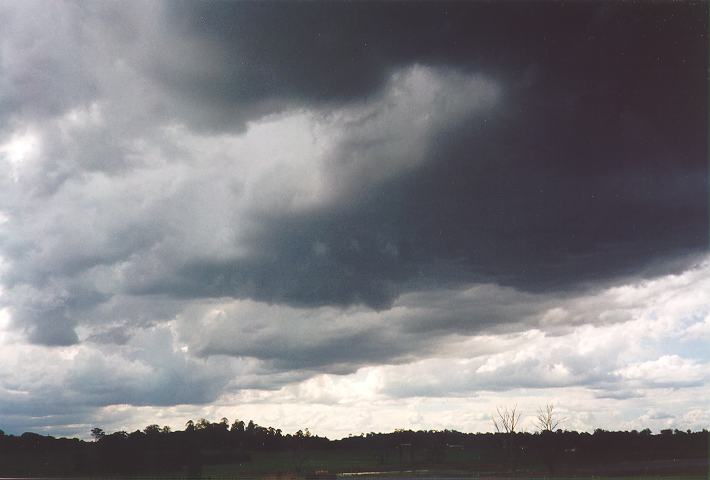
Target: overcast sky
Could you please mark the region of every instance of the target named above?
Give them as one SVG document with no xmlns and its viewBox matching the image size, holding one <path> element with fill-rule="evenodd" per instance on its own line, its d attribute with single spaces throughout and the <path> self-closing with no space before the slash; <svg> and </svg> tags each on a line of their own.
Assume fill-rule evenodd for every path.
<svg viewBox="0 0 710 480">
<path fill-rule="evenodd" d="M 710 428 L 710 256 L 708 252 L 707 3 L 625 3 L 281 3 L 0 1 L 0 428 L 12 434 L 26 431 L 87 437 L 91 427 L 132 430 L 154 422 L 182 429 L 187 419 L 244 418 L 292 432 L 303 427 L 332 438 L 397 428 L 491 431 L 495 406 L 517 404 L 529 431 L 537 407 L 554 402 L 570 429 Z"/>
</svg>

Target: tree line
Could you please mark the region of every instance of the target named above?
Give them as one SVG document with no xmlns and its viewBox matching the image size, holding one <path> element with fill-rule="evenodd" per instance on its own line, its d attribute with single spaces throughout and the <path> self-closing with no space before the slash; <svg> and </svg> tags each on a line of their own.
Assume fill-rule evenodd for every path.
<svg viewBox="0 0 710 480">
<path fill-rule="evenodd" d="M 91 430 L 92 442 L 27 433 L 17 436 L 0 433 L 0 476 L 92 475 L 169 473 L 196 476 L 208 465 L 248 465 L 258 453 L 261 457 L 288 451 L 300 458 L 335 455 L 339 458 L 367 459 L 369 469 L 373 465 L 382 470 L 433 468 L 497 473 L 536 472 L 549 476 L 582 472 L 611 473 L 599 469 L 614 467 L 627 474 L 648 473 L 650 468 L 656 473 L 707 473 L 708 431 L 663 430 L 653 435 L 650 430 L 614 431 L 596 430 L 592 433 L 553 429 L 562 423 L 543 408 L 539 412 L 539 432 L 517 432 L 519 412 L 513 409 L 499 409 L 495 417 L 497 433 L 464 433 L 453 430 L 399 430 L 389 433 L 371 433 L 335 440 L 313 435 L 306 429 L 290 434 L 273 427 L 263 427 L 251 421 L 221 419 L 215 422 L 202 419 L 187 422 L 184 429 L 175 431 L 168 427 L 152 424 L 132 432 L 120 431 L 109 433 L 97 426 Z M 358 464 L 353 461 L 348 464 L 349 469 L 358 470 Z"/>
</svg>

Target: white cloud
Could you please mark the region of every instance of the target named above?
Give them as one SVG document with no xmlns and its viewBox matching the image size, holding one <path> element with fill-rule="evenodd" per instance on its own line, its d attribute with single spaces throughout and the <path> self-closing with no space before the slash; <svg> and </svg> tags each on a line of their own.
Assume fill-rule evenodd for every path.
<svg viewBox="0 0 710 480">
<path fill-rule="evenodd" d="M 14 133 L 6 142 L 0 145 L 0 159 L 9 166 L 8 172 L 13 181 L 18 182 L 18 172 L 22 167 L 22 163 L 26 161 L 31 161 L 39 155 L 40 149 L 39 139 L 37 135 L 29 131 Z"/>
<path fill-rule="evenodd" d="M 617 370 L 614 374 L 626 380 L 643 382 L 651 386 L 659 385 L 666 386 L 679 386 L 698 384 L 707 381 L 710 370 L 710 365 L 699 363 L 692 359 L 683 358 L 677 355 L 664 355 L 655 360 L 635 363 Z"/>
</svg>

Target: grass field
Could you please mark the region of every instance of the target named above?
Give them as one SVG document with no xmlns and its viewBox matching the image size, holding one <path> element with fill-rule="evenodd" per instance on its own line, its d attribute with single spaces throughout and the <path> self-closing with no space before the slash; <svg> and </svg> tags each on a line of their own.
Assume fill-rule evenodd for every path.
<svg viewBox="0 0 710 480">
<path fill-rule="evenodd" d="M 203 466 L 203 476 L 253 475 L 272 473 L 278 473 L 291 472 L 295 473 L 312 472 L 320 470 L 326 470 L 330 472 L 348 472 L 379 471 L 388 465 L 383 464 L 373 455 L 363 454 L 359 455 L 351 452 L 316 451 L 300 452 L 251 453 L 252 461 L 239 464 Z"/>
<path fill-rule="evenodd" d="M 356 452 L 350 451 L 314 450 L 305 452 L 301 451 L 262 453 L 252 453 L 250 462 L 239 464 L 229 464 L 204 466 L 202 470 L 202 478 L 300 478 L 311 476 L 316 472 L 327 472 L 351 479 L 387 477 L 424 479 L 445 478 L 491 478 L 499 479 L 507 478 L 505 474 L 494 473 L 490 467 L 480 463 L 477 459 L 453 454 L 440 463 L 433 464 L 414 458 L 412 462 L 401 462 L 399 457 L 390 455 L 379 455 L 375 452 L 369 451 Z M 636 480 L 640 479 L 671 480 L 710 480 L 710 475 L 704 474 L 684 475 L 679 472 L 675 474 L 664 474 L 631 475 L 627 474 L 615 476 L 582 474 L 570 476 L 561 474 L 555 479 L 594 480 L 602 480 L 608 478 L 616 480 Z M 545 474 L 531 474 L 520 470 L 513 478 L 518 480 L 528 478 L 545 479 Z"/>
</svg>

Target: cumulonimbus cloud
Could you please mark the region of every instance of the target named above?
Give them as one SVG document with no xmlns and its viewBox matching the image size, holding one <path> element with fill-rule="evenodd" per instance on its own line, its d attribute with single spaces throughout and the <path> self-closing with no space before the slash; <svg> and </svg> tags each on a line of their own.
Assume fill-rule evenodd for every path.
<svg viewBox="0 0 710 480">
<path fill-rule="evenodd" d="M 0 373 L 0 403 L 16 415 L 57 414 L 82 397 L 83 412 L 119 403 L 135 405 L 207 404 L 240 391 L 270 391 L 325 375 L 355 375 L 364 368 L 390 372 L 375 394 L 397 398 L 530 388 L 586 388 L 605 398 L 643 399 L 645 388 L 702 387 L 704 359 L 671 353 L 624 357 L 617 342 L 605 361 L 570 350 L 565 340 L 579 346 L 617 324 L 642 331 L 648 341 L 671 333 L 651 315 L 675 306 L 682 333 L 675 347 L 707 333 L 706 304 L 697 294 L 705 288 L 707 239 L 706 51 L 704 15 L 699 5 L 608 6 L 416 4 L 406 14 L 393 4 L 287 5 L 165 2 L 0 4 L 0 124 L 0 336 L 9 366 L 48 351 L 55 370 Z M 464 361 L 458 381 L 448 382 L 434 374 L 441 365 Z M 506 350 L 515 335 L 533 335 L 520 356 Z M 433 373 L 413 385 L 406 369 L 429 365 Z M 685 376 L 677 385 L 650 371 Z M 538 346 L 558 337 L 548 352 Z M 475 340 L 490 336 L 489 349 Z M 584 371 L 588 359 L 598 370 Z"/>
</svg>

